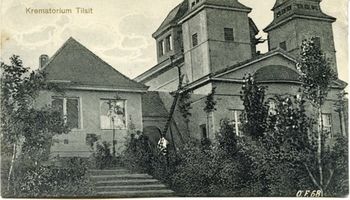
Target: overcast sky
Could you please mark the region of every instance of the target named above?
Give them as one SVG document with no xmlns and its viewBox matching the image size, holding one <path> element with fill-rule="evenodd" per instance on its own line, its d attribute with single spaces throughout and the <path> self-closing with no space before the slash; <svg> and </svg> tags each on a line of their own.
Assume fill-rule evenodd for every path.
<svg viewBox="0 0 350 200">
<path fill-rule="evenodd" d="M 142 73 L 156 64 L 156 52 L 155 42 L 151 35 L 161 23 L 172 8 L 173 8 L 183 0 L 58 0 L 54 1 L 44 0 L 0 0 L 1 14 L 1 60 L 7 61 L 12 54 L 17 54 L 21 56 L 25 64 L 33 69 L 37 68 L 39 55 L 44 54 L 53 55 L 69 37 L 73 37 L 119 71 L 132 78 Z M 323 0 L 322 7 L 324 12 L 337 18 L 334 28 L 339 74 L 341 79 L 348 80 L 347 63 L 347 0 Z M 240 2 L 254 9 L 250 14 L 260 30 L 259 36 L 266 37 L 262 30 L 272 21 L 272 13 L 271 8 L 276 0 L 240 0 Z M 71 9 L 75 11 L 75 7 L 93 8 L 93 14 L 58 14 L 44 15 L 26 14 L 26 8 L 54 8 Z M 267 44 L 263 44 L 258 47 L 262 52 L 266 52 Z"/>
</svg>

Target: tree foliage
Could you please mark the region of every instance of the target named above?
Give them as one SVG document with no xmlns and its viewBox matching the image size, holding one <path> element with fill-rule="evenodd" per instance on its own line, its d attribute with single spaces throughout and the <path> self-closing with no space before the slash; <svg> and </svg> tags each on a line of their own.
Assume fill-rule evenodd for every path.
<svg viewBox="0 0 350 200">
<path fill-rule="evenodd" d="M 260 85 L 255 82 L 254 76 L 248 74 L 248 77 L 244 78 L 244 83 L 242 87 L 241 96 L 242 101 L 244 106 L 243 120 L 243 132 L 248 135 L 255 137 L 253 138 L 258 138 L 262 136 L 265 130 L 266 119 L 268 112 L 268 108 L 265 101 L 265 93 L 266 87 Z"/>
<path fill-rule="evenodd" d="M 14 178 L 15 165 L 18 159 L 25 160 L 26 163 L 31 163 L 35 166 L 41 162 L 48 158 L 48 151 L 51 144 L 51 139 L 54 134 L 66 133 L 69 131 L 63 120 L 63 116 L 57 111 L 48 107 L 38 108 L 34 106 L 35 99 L 39 94 L 39 90 L 49 90 L 58 89 L 57 86 L 46 83 L 46 75 L 41 71 L 34 71 L 30 72 L 28 68 L 24 67 L 22 61 L 18 56 L 15 55 L 10 58 L 10 64 L 1 63 L 2 76 L 1 79 L 1 134 L 2 144 L 8 147 L 11 152 L 1 152 L 4 154 L 10 154 L 12 157 L 8 178 L 9 189 L 11 188 L 10 185 Z"/>
<path fill-rule="evenodd" d="M 211 93 L 206 97 L 205 106 L 203 110 L 207 113 L 209 113 L 215 111 L 216 111 L 216 107 L 217 103 L 215 100 L 215 97 L 216 89 L 217 88 L 213 87 Z"/>
<path fill-rule="evenodd" d="M 320 48 L 315 42 L 315 38 L 311 38 L 310 40 L 303 40 L 301 47 L 300 59 L 297 67 L 300 73 L 300 79 L 302 83 L 303 92 L 306 98 L 308 98 L 310 101 L 318 106 L 322 105 L 333 81 L 336 79 L 336 75 L 334 71 L 330 61 L 325 55 Z"/>
</svg>

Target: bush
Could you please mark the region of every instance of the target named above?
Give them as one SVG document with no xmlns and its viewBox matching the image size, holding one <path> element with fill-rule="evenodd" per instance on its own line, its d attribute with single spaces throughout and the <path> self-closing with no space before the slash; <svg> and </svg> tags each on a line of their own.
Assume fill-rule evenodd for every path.
<svg viewBox="0 0 350 200">
<path fill-rule="evenodd" d="M 90 185 L 87 172 L 87 163 L 77 158 L 73 158 L 67 160 L 65 168 L 58 168 L 54 166 L 43 166 L 45 165 L 32 166 L 26 165 L 26 162 L 21 162 L 21 165 L 17 166 L 17 173 L 14 182 L 15 182 L 14 195 L 16 197 L 71 197 L 92 196 L 93 192 L 92 186 Z"/>
<path fill-rule="evenodd" d="M 126 167 L 135 171 L 148 173 L 165 183 L 175 191 L 179 196 L 243 196 L 250 192 L 250 186 L 254 182 L 251 175 L 249 166 L 251 166 L 250 158 L 245 155 L 239 146 L 244 146 L 243 141 L 237 139 L 233 130 L 229 125 L 227 120 L 223 120 L 221 131 L 217 134 L 218 142 L 211 144 L 206 143 L 202 146 L 201 142 L 194 139 L 190 139 L 176 152 L 169 150 L 168 155 L 165 156 L 158 151 L 150 147 L 147 137 L 141 135 L 139 138 L 131 137 L 123 156 L 123 160 Z"/>
<path fill-rule="evenodd" d="M 111 144 L 105 141 L 101 144 L 99 144 L 97 143 L 96 147 L 96 151 L 92 154 L 93 160 L 94 164 L 95 162 L 95 167 L 98 169 L 105 169 L 111 167 L 113 162 L 113 157 L 111 153 L 110 148 Z"/>
</svg>

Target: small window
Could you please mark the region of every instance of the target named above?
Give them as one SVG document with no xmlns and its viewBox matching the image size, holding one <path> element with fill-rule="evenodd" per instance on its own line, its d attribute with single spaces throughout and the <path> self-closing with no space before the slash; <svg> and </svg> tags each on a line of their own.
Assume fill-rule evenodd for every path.
<svg viewBox="0 0 350 200">
<path fill-rule="evenodd" d="M 280 48 L 286 51 L 287 50 L 287 46 L 285 40 L 283 43 L 282 41 L 279 45 Z"/>
<path fill-rule="evenodd" d="M 64 139 L 64 144 L 69 144 L 69 140 L 68 139 Z"/>
<path fill-rule="evenodd" d="M 194 7 L 196 3 L 194 2 L 192 2 L 191 6 Z"/>
<path fill-rule="evenodd" d="M 322 115 L 323 127 L 323 131 L 326 133 L 330 134 L 330 137 L 333 137 L 332 132 L 332 118 L 331 114 L 327 113 L 323 113 Z"/>
<path fill-rule="evenodd" d="M 287 9 L 285 10 L 290 11 L 292 8 L 292 6 L 289 6 L 285 8 Z"/>
<path fill-rule="evenodd" d="M 310 9 L 310 5 L 305 4 L 304 7 L 306 9 Z"/>
<path fill-rule="evenodd" d="M 172 41 L 172 36 L 170 35 L 166 37 L 166 45 L 167 51 L 169 51 L 173 50 Z"/>
<path fill-rule="evenodd" d="M 202 124 L 201 126 L 200 124 L 201 136 L 202 134 L 202 139 L 204 139 L 208 138 L 207 129 L 207 125 L 206 124 Z"/>
<path fill-rule="evenodd" d="M 198 45 L 198 34 L 196 33 L 192 35 L 192 46 L 194 47 Z"/>
<path fill-rule="evenodd" d="M 164 41 L 165 40 L 161 40 L 158 44 L 159 48 L 159 56 L 161 56 L 165 54 Z"/>
<path fill-rule="evenodd" d="M 200 3 L 199 2 L 199 0 L 196 0 L 196 4 Z"/>
<path fill-rule="evenodd" d="M 312 7 L 311 5 L 311 9 L 314 10 L 318 10 L 318 7 L 313 5 Z"/>
<path fill-rule="evenodd" d="M 224 28 L 224 35 L 225 41 L 233 41 L 234 40 L 233 29 L 234 28 Z"/>
<path fill-rule="evenodd" d="M 302 4 L 297 4 L 297 8 L 299 9 L 303 9 L 304 8 Z"/>
</svg>

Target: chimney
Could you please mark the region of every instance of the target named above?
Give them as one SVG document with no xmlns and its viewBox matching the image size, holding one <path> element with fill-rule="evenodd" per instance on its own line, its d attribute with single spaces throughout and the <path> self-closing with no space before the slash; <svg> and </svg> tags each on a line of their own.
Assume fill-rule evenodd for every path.
<svg viewBox="0 0 350 200">
<path fill-rule="evenodd" d="M 42 55 L 40 55 L 39 60 L 39 69 L 42 69 L 47 63 L 49 59 L 49 56 L 44 54 Z"/>
</svg>

